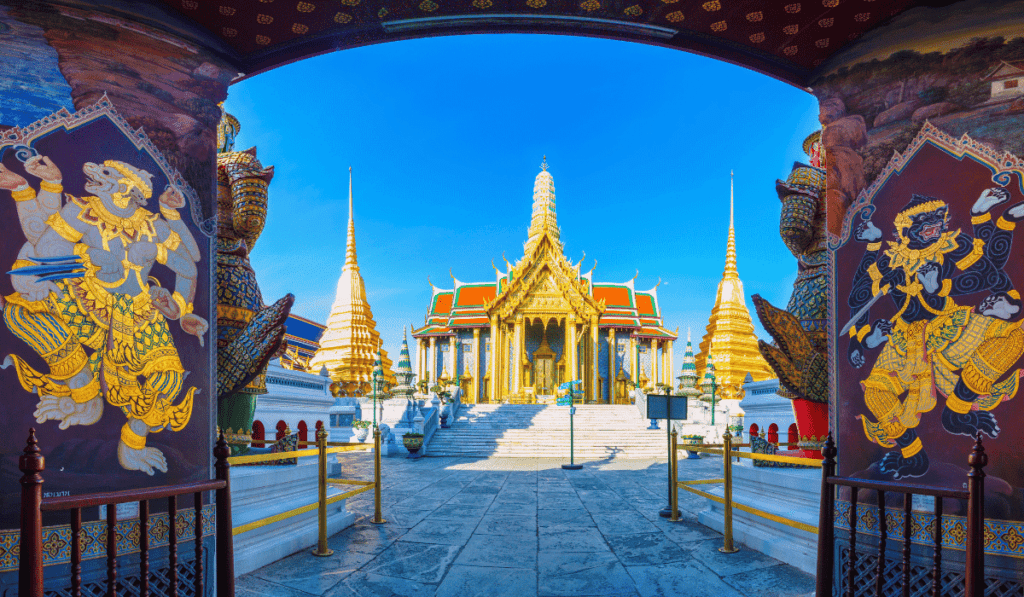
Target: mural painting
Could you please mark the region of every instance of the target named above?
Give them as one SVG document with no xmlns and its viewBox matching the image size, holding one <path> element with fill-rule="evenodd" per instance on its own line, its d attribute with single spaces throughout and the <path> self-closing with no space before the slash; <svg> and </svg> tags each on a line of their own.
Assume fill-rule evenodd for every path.
<svg viewBox="0 0 1024 597">
<path fill-rule="evenodd" d="M 17 459 L 30 427 L 34 427 L 47 460 L 45 495 L 60 495 L 197 480 L 207 477 L 211 443 L 210 404 L 213 354 L 210 333 L 211 222 L 202 222 L 196 193 L 162 156 L 143 131 L 132 128 L 105 98 L 75 114 L 63 109 L 29 126 L 9 129 L 0 138 L 0 199 L 0 218 L 7 233 L 0 247 L 0 262 L 6 274 L 0 282 L 3 325 L 0 329 L 0 391 L 5 397 L 5 432 L 0 439 L 3 463 L 0 529 L 17 527 Z"/>
</svg>

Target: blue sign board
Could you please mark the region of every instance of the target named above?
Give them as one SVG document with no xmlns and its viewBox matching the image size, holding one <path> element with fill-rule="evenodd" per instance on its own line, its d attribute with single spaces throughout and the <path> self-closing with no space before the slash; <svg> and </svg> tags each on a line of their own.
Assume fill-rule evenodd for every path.
<svg viewBox="0 0 1024 597">
<path fill-rule="evenodd" d="M 677 396 L 655 395 L 647 395 L 647 419 L 656 419 L 682 420 L 687 418 L 687 397 L 683 396 Z"/>
</svg>

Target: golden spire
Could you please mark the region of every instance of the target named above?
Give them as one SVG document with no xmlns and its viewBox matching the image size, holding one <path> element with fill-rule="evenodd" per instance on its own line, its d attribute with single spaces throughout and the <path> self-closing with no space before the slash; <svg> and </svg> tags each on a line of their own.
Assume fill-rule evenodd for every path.
<svg viewBox="0 0 1024 597">
<path fill-rule="evenodd" d="M 353 210 L 352 173 L 352 168 L 350 165 L 349 170 L 349 192 L 348 196 L 349 206 L 349 214 L 347 236 L 346 255 L 345 266 L 347 267 L 351 265 L 357 272 L 358 270 L 356 251 L 354 223 Z"/>
<path fill-rule="evenodd" d="M 719 387 L 723 389 L 723 397 L 742 399 L 742 386 L 748 372 L 756 382 L 776 377 L 760 353 L 751 317 L 745 303 L 745 296 L 742 282 L 738 276 L 734 224 L 734 182 L 731 172 L 730 189 L 730 218 L 725 266 L 722 279 L 718 286 L 715 305 L 712 310 L 706 332 L 700 344 L 695 366 L 697 371 L 703 371 L 709 350 L 712 356 Z"/>
<path fill-rule="evenodd" d="M 526 247 L 526 253 L 530 252 L 544 234 L 548 235 L 553 243 L 558 244 L 560 233 L 557 224 L 555 204 L 555 190 L 552 175 L 547 171 L 548 166 L 545 155 L 541 167 L 542 171 L 536 177 L 534 186 L 531 222 L 528 232 L 528 239 Z"/>
<path fill-rule="evenodd" d="M 337 284 L 336 295 L 327 323 L 327 327 L 320 339 L 320 347 L 310 361 L 310 368 L 315 371 L 326 365 L 331 378 L 342 385 L 346 392 L 363 392 L 371 380 L 376 352 L 382 344 L 366 294 L 363 280 L 360 273 L 356 255 L 351 167 L 349 167 L 349 215 L 347 235 L 346 258 Z M 395 379 L 391 369 L 392 362 L 382 349 L 381 356 L 386 380 L 394 385 Z"/>
</svg>

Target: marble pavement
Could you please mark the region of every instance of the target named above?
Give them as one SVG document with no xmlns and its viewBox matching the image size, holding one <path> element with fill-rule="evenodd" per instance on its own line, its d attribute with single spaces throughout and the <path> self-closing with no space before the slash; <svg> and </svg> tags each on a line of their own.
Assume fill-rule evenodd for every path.
<svg viewBox="0 0 1024 597">
<path fill-rule="evenodd" d="M 328 597 L 411 596 L 560 597 L 591 596 L 796 597 L 813 593 L 814 577 L 747 548 L 729 556 L 718 552 L 722 535 L 697 523 L 696 514 L 708 507 L 704 499 L 680 492 L 681 522 L 671 523 L 657 516 L 668 495 L 665 461 L 612 459 L 586 462 L 582 471 L 562 471 L 560 459 L 386 458 L 383 465 L 383 498 L 385 525 L 371 525 L 372 492 L 350 500 L 347 507 L 357 515 L 356 524 L 330 538 L 335 555 L 321 559 L 303 551 L 236 579 L 238 597 Z M 680 460 L 680 478 L 712 478 L 720 473 L 721 459 Z M 368 454 L 341 455 L 344 478 L 372 478 L 372 462 Z"/>
</svg>

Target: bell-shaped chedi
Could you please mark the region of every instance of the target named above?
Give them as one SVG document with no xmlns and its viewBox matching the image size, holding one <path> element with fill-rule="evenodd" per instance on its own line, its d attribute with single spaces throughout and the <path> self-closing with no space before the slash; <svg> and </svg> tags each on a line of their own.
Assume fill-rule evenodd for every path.
<svg viewBox="0 0 1024 597">
<path fill-rule="evenodd" d="M 374 362 L 380 348 L 385 387 L 394 387 L 396 380 L 391 368 L 392 362 L 381 347 L 381 339 L 368 301 L 357 261 L 353 211 L 352 176 L 350 167 L 349 196 L 349 214 L 345 263 L 337 285 L 336 296 L 327 323 L 327 327 L 320 339 L 320 346 L 310 363 L 311 369 L 316 370 L 326 366 L 330 376 L 340 387 L 342 394 L 350 396 L 367 395 L 372 391 L 371 385 Z"/>
<path fill-rule="evenodd" d="M 730 197 L 730 222 L 728 236 L 726 261 L 723 277 L 718 286 L 715 305 L 713 309 L 695 361 L 695 370 L 703 371 L 708 354 L 712 355 L 721 398 L 739 399 L 743 397 L 743 384 L 748 372 L 756 382 L 776 377 L 759 351 L 751 317 L 745 302 L 743 285 L 738 275 L 733 212 L 733 187 L 731 182 Z"/>
</svg>

